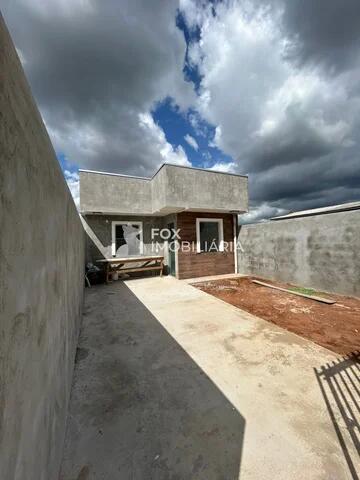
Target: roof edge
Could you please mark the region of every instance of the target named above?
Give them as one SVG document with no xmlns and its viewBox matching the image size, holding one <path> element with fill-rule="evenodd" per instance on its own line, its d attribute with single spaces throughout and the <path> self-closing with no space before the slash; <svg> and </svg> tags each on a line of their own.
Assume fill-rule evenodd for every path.
<svg viewBox="0 0 360 480">
<path fill-rule="evenodd" d="M 189 166 L 170 163 L 165 162 L 161 165 L 151 177 L 146 177 L 116 173 L 102 171 L 98 171 L 86 169 L 79 169 L 79 172 L 91 173 L 96 174 L 113 176 L 117 176 L 125 178 L 131 178 L 145 180 L 152 180 L 160 171 L 164 166 L 168 166 L 187 169 L 201 171 L 218 174 L 229 175 L 239 177 L 248 178 L 248 175 L 244 175 L 230 172 L 224 172 L 216 170 L 206 169 L 198 167 Z"/>
<path fill-rule="evenodd" d="M 290 219 L 302 217 L 314 216 L 334 213 L 338 213 L 346 211 L 351 211 L 360 209 L 360 201 L 358 202 L 352 202 L 325 207 L 293 212 L 285 215 L 270 218 L 271 221 L 287 220 Z"/>
<path fill-rule="evenodd" d="M 116 176 L 128 178 L 132 178 L 144 180 L 151 180 L 151 177 L 145 177 L 130 175 L 116 173 L 101 171 L 97 171 L 85 169 L 80 169 L 77 171 L 81 172 L 97 174 L 103 175 Z"/>
<path fill-rule="evenodd" d="M 204 171 L 209 173 L 213 173 L 241 177 L 248 178 L 248 175 L 239 174 L 230 172 L 225 172 L 217 170 L 208 169 L 197 167 L 192 166 L 182 165 L 171 163 L 164 162 L 158 169 L 151 178 L 154 178 L 158 173 L 164 166 L 169 166 L 186 169 L 201 171 Z"/>
</svg>

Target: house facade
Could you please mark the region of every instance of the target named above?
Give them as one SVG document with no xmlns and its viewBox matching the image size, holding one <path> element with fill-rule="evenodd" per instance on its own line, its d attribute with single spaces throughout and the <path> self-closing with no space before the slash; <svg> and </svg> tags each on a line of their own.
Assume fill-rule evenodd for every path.
<svg viewBox="0 0 360 480">
<path fill-rule="evenodd" d="M 151 178 L 138 177 L 85 170 L 80 170 L 80 209 L 83 222 L 88 236 L 87 259 L 94 263 L 99 259 L 131 256 L 164 255 L 167 273 L 180 279 L 211 275 L 234 273 L 237 269 L 236 243 L 238 214 L 248 212 L 248 200 L 247 177 L 239 175 L 168 164 L 163 164 Z"/>
</svg>

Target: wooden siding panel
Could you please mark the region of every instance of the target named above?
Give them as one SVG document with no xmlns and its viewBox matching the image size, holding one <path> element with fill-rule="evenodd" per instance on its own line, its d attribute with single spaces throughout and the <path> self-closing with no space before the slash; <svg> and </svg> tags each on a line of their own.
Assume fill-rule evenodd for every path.
<svg viewBox="0 0 360 480">
<path fill-rule="evenodd" d="M 233 214 L 221 214 L 197 212 L 184 212 L 177 215 L 177 228 L 180 229 L 180 236 L 182 242 L 186 241 L 194 244 L 195 251 L 187 252 L 180 249 L 178 252 L 178 269 L 177 276 L 181 279 L 221 274 L 234 273 L 235 268 L 235 264 L 233 246 Z M 196 253 L 196 218 L 219 218 L 223 219 L 223 226 L 224 242 L 229 242 L 229 251 L 221 252 L 216 252 Z"/>
</svg>

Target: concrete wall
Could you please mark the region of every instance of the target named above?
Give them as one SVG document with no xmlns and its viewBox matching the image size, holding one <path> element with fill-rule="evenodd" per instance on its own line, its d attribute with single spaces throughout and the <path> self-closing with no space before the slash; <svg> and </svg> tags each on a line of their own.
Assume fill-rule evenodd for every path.
<svg viewBox="0 0 360 480">
<path fill-rule="evenodd" d="M 352 211 L 262 223 L 240 227 L 239 240 L 245 252 L 238 251 L 238 273 L 257 275 L 267 278 L 289 282 L 302 286 L 311 287 L 319 290 L 360 296 L 360 210 Z"/>
<path fill-rule="evenodd" d="M 152 199 L 151 184 L 150 180 L 130 177 L 92 173 L 84 171 L 79 171 L 80 183 L 80 197 L 81 211 L 92 212 L 96 212 L 140 214 L 152 214 Z"/>
<path fill-rule="evenodd" d="M 153 249 L 152 245 L 151 228 L 167 228 L 168 223 L 174 223 L 174 228 L 176 228 L 176 214 L 161 217 L 145 216 L 95 215 L 87 215 L 82 217 L 82 219 L 87 238 L 86 243 L 86 262 L 90 262 L 100 266 L 96 261 L 100 259 L 112 257 L 112 221 L 128 221 L 143 222 L 143 233 L 144 255 L 154 255 L 158 254 L 164 256 L 164 264 L 168 265 L 169 254 L 168 249 L 168 243 L 162 240 L 160 236 L 155 237 L 155 242 L 159 244 Z"/>
<path fill-rule="evenodd" d="M 167 173 L 166 168 L 162 167 L 157 173 L 151 180 L 152 198 L 152 211 L 156 212 L 160 212 L 165 206 L 167 201 L 166 197 L 167 191 Z"/>
<path fill-rule="evenodd" d="M 143 216 L 97 215 L 87 215 L 83 217 L 87 238 L 86 260 L 95 264 L 96 264 L 96 260 L 104 258 L 112 258 L 112 221 L 128 221 L 143 222 L 143 235 L 144 255 L 156 255 L 157 252 L 152 250 L 151 231 L 152 228 L 163 228 L 163 219 L 159 217 Z M 161 254 L 160 250 L 158 253 Z"/>
<path fill-rule="evenodd" d="M 0 15 L 0 226 L 0 441 L 0 478 L 5 480 L 57 480 L 62 451 L 66 418 L 83 298 L 84 232 L 46 131 L 32 97 L 10 37 Z"/>
<path fill-rule="evenodd" d="M 164 165 L 163 169 L 166 173 L 164 179 L 166 182 L 166 207 L 170 207 L 209 211 L 247 211 L 248 207 L 248 194 L 247 185 L 248 181 L 247 177 L 191 168 L 178 167 L 170 165 Z"/>
<path fill-rule="evenodd" d="M 80 206 L 83 213 L 96 213 L 130 215 L 165 215 L 188 209 L 194 210 L 226 212 L 233 211 L 245 212 L 248 208 L 248 200 L 247 177 L 179 166 L 164 164 L 150 180 L 111 174 L 84 171 L 80 171 Z"/>
</svg>

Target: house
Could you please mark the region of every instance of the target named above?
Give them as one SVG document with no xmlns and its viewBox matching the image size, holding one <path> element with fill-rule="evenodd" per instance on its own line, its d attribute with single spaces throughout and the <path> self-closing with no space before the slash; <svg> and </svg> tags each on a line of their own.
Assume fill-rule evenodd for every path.
<svg viewBox="0 0 360 480">
<path fill-rule="evenodd" d="M 163 164 L 151 178 L 140 177 L 85 170 L 80 170 L 80 209 L 84 225 L 88 235 L 87 258 L 92 262 L 103 258 L 161 254 L 165 257 L 166 272 L 180 279 L 211 275 L 233 273 L 237 271 L 236 245 L 237 227 L 237 215 L 248 211 L 248 180 L 246 176 L 169 164 Z"/>
</svg>

